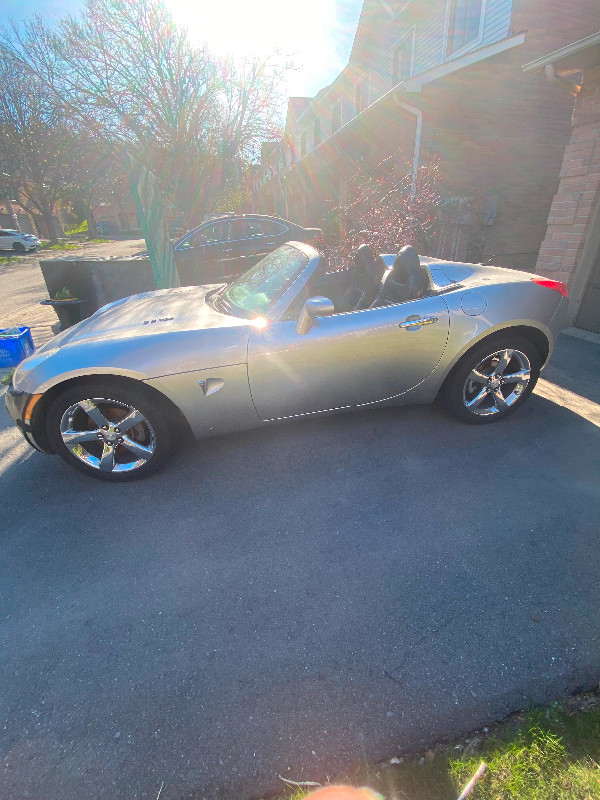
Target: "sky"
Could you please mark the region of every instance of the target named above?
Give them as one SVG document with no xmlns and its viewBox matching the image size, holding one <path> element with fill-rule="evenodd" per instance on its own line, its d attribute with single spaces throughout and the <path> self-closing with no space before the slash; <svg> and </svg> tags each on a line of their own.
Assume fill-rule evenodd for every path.
<svg viewBox="0 0 600 800">
<path fill-rule="evenodd" d="M 313 96 L 332 81 L 347 64 L 363 0 L 303 0 L 296 2 L 289 0 L 238 0 L 164 0 L 176 21 L 186 28 L 191 39 L 206 42 L 216 55 L 238 54 L 267 56 L 277 48 L 297 65 L 298 69 L 289 74 L 286 93 L 291 96 Z M 76 14 L 81 6 L 81 0 L 3 0 L 3 19 L 22 19 L 37 12 L 48 21 L 70 13 Z"/>
</svg>

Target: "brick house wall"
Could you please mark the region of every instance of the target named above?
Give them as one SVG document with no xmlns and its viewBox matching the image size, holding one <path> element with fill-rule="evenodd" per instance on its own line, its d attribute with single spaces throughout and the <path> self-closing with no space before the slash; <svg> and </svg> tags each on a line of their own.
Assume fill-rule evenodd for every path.
<svg viewBox="0 0 600 800">
<path fill-rule="evenodd" d="M 572 135 L 564 153 L 558 190 L 553 201 L 548 219 L 547 234 L 540 251 L 536 267 L 537 272 L 551 274 L 553 278 L 571 283 L 600 192 L 600 66 L 593 70 L 587 70 L 572 120 Z"/>
<path fill-rule="evenodd" d="M 411 91 L 411 81 L 395 90 L 401 100 L 423 112 L 423 125 L 420 158 L 422 164 L 439 155 L 442 171 L 442 194 L 449 198 L 474 198 L 470 216 L 459 221 L 441 215 L 439 236 L 427 242 L 427 254 L 462 260 L 489 260 L 495 264 L 534 271 L 549 212 L 557 188 L 564 149 L 569 139 L 574 99 L 538 75 L 523 75 L 522 65 L 600 28 L 600 3 L 596 0 L 579 0 L 577 7 L 554 0 L 488 0 L 479 48 L 489 47 L 523 33 L 525 41 L 424 83 L 418 91 Z M 414 81 L 425 71 L 459 62 L 444 56 L 442 21 L 447 9 L 446 0 L 436 0 L 431 4 L 412 2 L 391 22 L 379 0 L 366 0 L 359 24 L 350 64 L 334 85 L 316 97 L 309 110 L 298 122 L 298 134 L 305 119 L 310 127 L 315 113 L 329 114 L 329 105 L 341 93 L 346 105 L 351 102 L 352 83 L 369 74 L 372 106 L 360 116 L 265 187 L 265 193 L 283 216 L 288 210 L 291 218 L 308 225 L 321 225 L 323 209 L 343 195 L 343 184 L 362 164 L 375 165 L 400 148 L 406 162 L 412 160 L 416 118 L 399 107 L 391 96 L 392 47 L 415 26 Z M 253 200 L 254 210 L 260 210 L 260 192 Z M 492 207 L 492 213 L 482 214 L 482 209 Z M 329 133 L 322 124 L 324 137 Z"/>
<path fill-rule="evenodd" d="M 435 255 L 475 261 L 482 260 L 498 265 L 533 271 L 546 230 L 548 213 L 557 189 L 564 150 L 570 135 L 574 98 L 550 84 L 543 76 L 522 74 L 523 64 L 586 35 L 600 26 L 600 4 L 594 1 L 578 3 L 576 14 L 569 4 L 547 0 L 514 0 L 508 33 L 526 32 L 523 44 L 426 85 L 419 94 L 406 93 L 407 101 L 423 110 L 422 156 L 424 161 L 434 155 L 440 156 L 442 170 L 442 194 L 451 196 L 476 198 L 470 223 L 459 228 L 459 246 L 449 246 L 449 241 L 456 243 L 457 236 L 433 243 Z M 483 224 L 481 208 L 492 199 L 495 205 L 493 224 Z"/>
<path fill-rule="evenodd" d="M 460 245 L 451 249 L 443 248 L 434 255 L 462 260 L 489 261 L 497 265 L 533 270 L 539 248 L 544 236 L 548 211 L 557 187 L 560 165 L 568 137 L 573 101 L 567 94 L 557 98 L 556 89 L 534 76 L 522 76 L 523 53 L 522 46 L 485 60 L 424 87 L 419 98 L 407 95 L 407 100 L 423 110 L 422 161 L 427 162 L 434 154 L 440 158 L 442 173 L 442 194 L 446 196 L 474 198 L 470 221 L 458 230 Z M 491 202 L 495 207 L 489 225 L 483 221 L 483 208 Z"/>
<path fill-rule="evenodd" d="M 597 219 L 600 202 L 600 66 L 585 71 L 582 86 L 577 99 L 572 120 L 572 133 L 564 154 L 559 185 L 550 210 L 546 236 L 541 247 L 535 271 L 566 283 L 573 294 L 572 307 L 576 311 L 582 298 L 587 276 L 579 274 L 578 269 L 594 226 L 600 225 Z"/>
</svg>

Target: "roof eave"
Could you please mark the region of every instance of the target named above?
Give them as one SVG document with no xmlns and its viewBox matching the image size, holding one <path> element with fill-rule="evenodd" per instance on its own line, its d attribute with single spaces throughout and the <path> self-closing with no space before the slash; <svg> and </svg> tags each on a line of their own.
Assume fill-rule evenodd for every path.
<svg viewBox="0 0 600 800">
<path fill-rule="evenodd" d="M 566 74 L 600 65 L 600 31 L 575 42 L 526 64 L 522 68 L 525 73 L 543 72 L 547 66 L 553 66 L 558 74 Z"/>
</svg>

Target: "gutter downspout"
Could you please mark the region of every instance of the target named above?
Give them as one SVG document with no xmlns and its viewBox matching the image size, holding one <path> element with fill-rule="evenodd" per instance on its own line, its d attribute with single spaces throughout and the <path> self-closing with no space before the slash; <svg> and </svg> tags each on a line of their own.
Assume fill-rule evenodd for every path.
<svg viewBox="0 0 600 800">
<path fill-rule="evenodd" d="M 550 63 L 545 65 L 544 70 L 546 77 L 551 84 L 559 87 L 569 92 L 576 99 L 581 88 L 579 85 L 565 77 L 556 75 L 554 65 Z"/>
<path fill-rule="evenodd" d="M 399 99 L 398 95 L 395 92 L 393 96 L 396 104 L 403 109 L 416 117 L 416 126 L 414 150 L 412 171 L 411 190 L 411 200 L 414 200 L 416 193 L 417 174 L 419 166 L 423 116 L 421 110 L 415 107 L 410 105 Z"/>
</svg>

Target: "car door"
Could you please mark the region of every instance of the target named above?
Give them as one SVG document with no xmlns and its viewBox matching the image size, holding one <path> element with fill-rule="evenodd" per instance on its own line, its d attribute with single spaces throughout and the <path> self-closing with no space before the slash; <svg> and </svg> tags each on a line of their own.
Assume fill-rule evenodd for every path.
<svg viewBox="0 0 600 800">
<path fill-rule="evenodd" d="M 6 231 L 0 231 L 0 250 L 5 250 L 12 249 L 15 238 L 13 233 Z"/>
<path fill-rule="evenodd" d="M 235 266 L 231 263 L 239 255 L 232 240 L 233 234 L 233 220 L 227 219 L 206 223 L 194 231 L 175 247 L 175 260 L 182 285 L 200 285 L 218 282 L 231 276 L 231 271 L 235 272 Z M 243 272 L 242 267 L 237 274 Z"/>
<path fill-rule="evenodd" d="M 246 252 L 244 248 L 244 221 L 241 219 L 231 219 L 228 223 L 226 235 L 221 244 L 221 252 L 219 260 L 218 270 L 221 277 L 219 279 L 230 281 L 240 276 L 248 269 L 248 265 L 246 257 Z"/>
<path fill-rule="evenodd" d="M 399 396 L 422 382 L 436 367 L 445 349 L 449 330 L 449 311 L 442 296 L 434 296 L 396 305 L 318 318 L 307 335 L 297 334 L 295 320 L 277 322 L 262 329 L 252 329 L 249 340 L 248 367 L 251 392 L 258 413 L 264 421 L 370 404 Z"/>
</svg>

